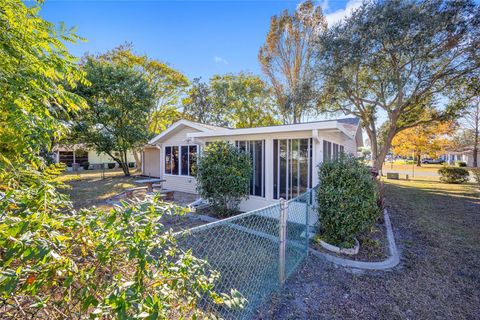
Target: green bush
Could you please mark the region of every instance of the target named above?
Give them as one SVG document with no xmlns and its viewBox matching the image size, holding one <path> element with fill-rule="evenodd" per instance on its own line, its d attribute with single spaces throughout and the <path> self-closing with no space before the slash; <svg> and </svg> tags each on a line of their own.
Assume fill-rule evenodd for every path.
<svg viewBox="0 0 480 320">
<path fill-rule="evenodd" d="M 172 204 L 147 200 L 142 202 L 117 206 L 108 211 L 97 209 L 83 209 L 77 212 L 71 210 L 66 196 L 56 191 L 58 184 L 51 179 L 61 171 L 53 167 L 42 172 L 16 167 L 14 171 L 0 167 L 0 298 L 2 302 L 2 314 L 12 319 L 34 318 L 39 319 L 138 319 L 172 319 L 181 315 L 187 318 L 210 318 L 210 314 L 197 305 L 203 298 L 226 307 L 242 307 L 244 300 L 237 291 L 224 293 L 214 291 L 215 283 L 220 275 L 209 267 L 208 263 L 177 247 L 176 237 L 161 224 L 161 215 L 180 214 L 182 209 Z M 9 186 L 3 183 L 9 180 Z"/>
<path fill-rule="evenodd" d="M 463 183 L 468 181 L 469 173 L 466 169 L 458 167 L 444 167 L 440 169 L 439 168 L 438 172 L 440 175 L 440 181 L 451 184 L 458 184 Z"/>
<path fill-rule="evenodd" d="M 359 160 L 349 156 L 343 156 L 337 160 L 322 163 L 319 167 L 318 173 L 320 184 L 317 193 L 318 208 L 320 228 L 320 237 L 327 242 L 343 247 L 350 247 L 354 245 L 354 240 L 357 235 L 371 227 L 379 216 L 380 210 L 378 203 L 378 194 L 377 183 L 372 177 L 368 167 L 361 163 Z"/>
<path fill-rule="evenodd" d="M 233 145 L 224 141 L 217 141 L 207 145 L 202 154 L 198 159 L 196 168 L 197 180 L 197 189 L 202 198 L 207 199 L 212 206 L 217 210 L 223 211 L 220 214 L 232 214 L 238 207 L 241 200 L 248 197 L 249 191 L 250 177 L 252 173 L 251 160 L 249 156 L 244 152 L 239 150 Z"/>
<path fill-rule="evenodd" d="M 480 168 L 472 168 L 471 171 L 477 184 L 480 186 Z"/>
<path fill-rule="evenodd" d="M 467 163 L 462 161 L 457 161 L 456 163 L 458 167 L 467 167 Z"/>
</svg>

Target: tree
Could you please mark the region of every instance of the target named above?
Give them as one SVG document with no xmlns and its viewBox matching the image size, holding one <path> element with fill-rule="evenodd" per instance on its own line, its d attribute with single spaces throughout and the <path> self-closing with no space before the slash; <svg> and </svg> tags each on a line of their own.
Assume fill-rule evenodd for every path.
<svg viewBox="0 0 480 320">
<path fill-rule="evenodd" d="M 402 131 L 395 136 L 392 141 L 392 148 L 395 155 L 405 156 L 407 157 L 414 154 L 418 166 L 421 166 L 421 155 L 427 155 L 435 157 L 444 152 L 445 148 L 449 145 L 449 141 L 446 136 L 453 131 L 455 124 L 449 121 L 450 122 L 436 123 L 429 123 L 418 125 L 415 127 L 409 128 Z"/>
<path fill-rule="evenodd" d="M 76 35 L 75 29 L 67 29 L 63 24 L 57 29 L 53 24 L 42 19 L 39 15 L 40 5 L 25 6 L 22 1 L 0 0 L 0 166 L 8 162 L 21 163 L 35 163 L 36 168 L 41 168 L 44 164 L 39 155 L 41 151 L 50 151 L 52 147 L 52 138 L 59 139 L 67 129 L 60 117 L 68 118 L 69 113 L 87 107 L 84 99 L 67 90 L 67 86 L 74 87 L 80 81 L 86 86 L 87 82 L 77 63 L 77 59 L 67 51 L 64 42 L 74 43 L 82 38 Z"/>
<path fill-rule="evenodd" d="M 463 103 L 466 108 L 461 120 L 461 129 L 453 139 L 453 146 L 456 148 L 463 148 L 472 149 L 473 155 L 473 166 L 478 168 L 478 153 L 480 150 L 480 79 L 478 75 L 470 78 L 458 88 L 453 91 L 455 95 L 460 96 L 460 103 Z"/>
<path fill-rule="evenodd" d="M 426 123 L 450 119 L 458 116 L 460 109 L 456 103 L 443 106 L 447 89 L 463 79 L 478 67 L 474 60 L 478 59 L 479 41 L 479 8 L 470 0 L 454 1 L 447 0 L 435 1 L 394 0 L 366 2 L 348 18 L 332 28 L 318 39 L 318 57 L 316 70 L 322 87 L 322 95 L 318 102 L 321 111 L 340 111 L 360 118 L 371 142 L 374 165 L 377 169 L 381 168 L 394 136 L 404 130 Z M 377 139 L 377 119 L 381 111 L 388 116 L 388 126 L 385 132 L 385 143 L 380 148 Z M 436 108 L 429 118 L 424 117 L 424 110 L 432 106 Z"/>
<path fill-rule="evenodd" d="M 313 95 L 313 78 L 312 67 L 314 55 L 314 41 L 318 35 L 327 29 L 327 24 L 320 6 L 315 6 L 312 0 L 307 0 L 299 5 L 296 11 L 290 15 L 288 11 L 284 11 L 280 16 L 273 16 L 271 20 L 270 29 L 265 43 L 260 49 L 258 57 L 263 71 L 271 83 L 285 123 L 295 123 L 300 122 L 305 114 L 310 108 Z"/>
<path fill-rule="evenodd" d="M 75 92 L 86 99 L 91 108 L 79 115 L 74 124 L 74 129 L 82 138 L 87 145 L 94 146 L 97 151 L 106 153 L 118 163 L 126 176 L 130 175 L 127 159 L 127 151 L 138 148 L 148 139 L 149 135 L 146 129 L 151 111 L 155 106 L 156 99 L 148 83 L 140 73 L 126 66 L 92 57 L 87 57 L 82 69 L 87 73 L 87 79 L 91 82 L 91 86 L 79 86 Z"/>
<path fill-rule="evenodd" d="M 194 80 L 186 98 L 183 100 L 184 106 L 183 116 L 188 119 L 199 122 L 213 125 L 239 128 L 271 125 L 280 123 L 275 115 L 275 107 L 272 100 L 271 92 L 267 84 L 257 76 L 240 72 L 238 75 L 231 74 L 221 75 L 214 75 L 210 80 L 209 84 L 204 83 L 198 78 Z"/>
<path fill-rule="evenodd" d="M 241 200 L 248 197 L 249 192 L 250 178 L 252 171 L 251 159 L 248 155 L 228 142 L 224 141 L 216 141 L 207 145 L 197 162 L 197 166 L 196 170 L 197 176 L 197 189 L 202 198 L 207 199 L 209 203 L 225 214 L 232 214 L 237 208 Z"/>
<path fill-rule="evenodd" d="M 151 111 L 148 123 L 148 130 L 153 134 L 157 134 L 162 131 L 173 122 L 177 120 L 181 113 L 176 110 L 179 106 L 180 98 L 185 92 L 189 84 L 189 80 L 179 71 L 156 59 L 152 59 L 145 55 L 139 55 L 134 52 L 134 48 L 130 42 L 119 46 L 98 57 L 102 59 L 130 67 L 144 75 L 156 99 L 156 106 Z"/>
<path fill-rule="evenodd" d="M 220 126 L 226 125 L 226 124 L 219 113 L 214 111 L 214 108 L 211 99 L 211 91 L 209 85 L 201 80 L 201 78 L 194 78 L 190 88 L 187 93 L 187 96 L 183 100 L 183 116 L 189 120 L 201 123 Z"/>
<path fill-rule="evenodd" d="M 152 59 L 145 55 L 135 54 L 132 43 L 126 43 L 96 57 L 102 60 L 108 61 L 128 67 L 140 73 L 147 80 L 156 100 L 155 108 L 151 108 L 146 128 L 152 137 L 164 130 L 170 125 L 181 118 L 181 113 L 179 110 L 180 97 L 184 94 L 189 84 L 188 79 L 180 72 L 160 61 Z M 133 152 L 138 167 L 141 163 L 139 153 L 140 149 L 134 149 Z"/>
<path fill-rule="evenodd" d="M 237 75 L 229 74 L 220 76 L 216 75 L 211 78 L 210 84 L 213 108 L 218 113 L 223 115 L 224 121 L 228 126 L 236 128 L 245 128 L 280 124 L 275 115 L 275 107 L 272 99 L 271 92 L 266 83 L 257 76 L 245 73 L 241 73 Z"/>
</svg>

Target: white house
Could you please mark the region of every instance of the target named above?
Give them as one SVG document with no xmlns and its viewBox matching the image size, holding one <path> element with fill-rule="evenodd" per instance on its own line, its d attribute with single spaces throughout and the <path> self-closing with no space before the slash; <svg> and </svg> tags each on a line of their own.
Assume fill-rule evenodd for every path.
<svg viewBox="0 0 480 320">
<path fill-rule="evenodd" d="M 145 146 L 142 156 L 142 175 L 166 179 L 163 186 L 168 189 L 196 194 L 196 180 L 191 171 L 192 165 L 204 146 L 210 142 L 218 140 L 227 140 L 251 155 L 253 164 L 249 198 L 240 204 L 240 209 L 244 211 L 252 210 L 275 203 L 281 198 L 290 199 L 306 191 L 318 183 L 316 166 L 326 159 L 336 158 L 341 152 L 356 155 L 359 147 L 363 146 L 363 142 L 359 119 L 355 118 L 340 119 L 287 125 L 234 129 L 206 125 L 184 120 L 178 121 L 153 139 Z"/>
<path fill-rule="evenodd" d="M 53 149 L 53 155 L 55 163 L 64 163 L 70 171 L 74 164 L 76 164 L 81 167 L 87 165 L 91 168 L 99 167 L 100 166 L 109 163 L 113 164 L 117 167 L 118 165 L 108 154 L 104 153 L 99 153 L 95 150 L 88 148 L 82 144 L 74 144 L 72 145 L 56 145 Z M 127 161 L 131 163 L 136 163 L 132 152 L 127 152 Z"/>
<path fill-rule="evenodd" d="M 466 163 L 468 167 L 473 167 L 473 147 L 465 147 L 467 148 L 462 148 L 455 150 L 447 150 L 445 155 L 442 155 L 440 158 L 447 162 L 449 164 L 453 165 L 458 161 Z M 477 162 L 480 162 L 480 150 L 478 150 L 477 155 Z"/>
</svg>

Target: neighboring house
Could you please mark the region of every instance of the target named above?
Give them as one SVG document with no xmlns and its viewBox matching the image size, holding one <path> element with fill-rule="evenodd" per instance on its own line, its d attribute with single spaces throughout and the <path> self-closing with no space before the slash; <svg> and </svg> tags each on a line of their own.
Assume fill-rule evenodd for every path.
<svg viewBox="0 0 480 320">
<path fill-rule="evenodd" d="M 440 157 L 442 159 L 449 164 L 453 165 L 458 161 L 466 163 L 468 167 L 473 167 L 473 147 L 466 147 L 468 148 L 463 148 L 455 150 L 447 150 L 445 154 Z M 477 164 L 480 165 L 480 149 L 477 154 Z"/>
<path fill-rule="evenodd" d="M 325 160 L 336 158 L 341 152 L 356 155 L 358 148 L 363 146 L 361 128 L 358 118 L 341 119 L 297 124 L 234 129 L 210 126 L 185 120 L 178 121 L 153 139 L 145 146 L 142 156 L 142 175 L 165 178 L 163 186 L 168 189 L 190 193 L 196 193 L 196 180 L 191 169 L 197 155 L 207 143 L 219 140 L 227 140 L 251 155 L 253 163 L 253 174 L 251 179 L 250 194 L 249 198 L 240 204 L 240 209 L 244 211 L 252 210 L 275 203 L 281 198 L 290 199 L 306 191 L 318 183 L 318 179 L 316 166 Z"/>
<path fill-rule="evenodd" d="M 119 166 L 108 154 L 104 153 L 99 153 L 95 150 L 91 150 L 82 144 L 77 144 L 73 145 L 58 145 L 53 148 L 53 156 L 56 163 L 64 163 L 70 171 L 75 165 L 82 167 L 87 165 L 91 168 L 99 168 L 103 164 L 110 163 L 115 164 L 115 168 Z M 128 152 L 127 157 L 127 162 L 135 163 L 134 157 L 132 152 Z"/>
</svg>

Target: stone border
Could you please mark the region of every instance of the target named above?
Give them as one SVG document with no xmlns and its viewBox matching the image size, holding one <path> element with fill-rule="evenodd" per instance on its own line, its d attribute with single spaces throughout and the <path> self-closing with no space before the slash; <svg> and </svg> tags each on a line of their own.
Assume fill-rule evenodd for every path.
<svg viewBox="0 0 480 320">
<path fill-rule="evenodd" d="M 394 236 L 389 215 L 386 209 L 384 209 L 384 219 L 386 230 L 387 235 L 389 256 L 386 260 L 377 262 L 356 261 L 348 259 L 336 257 L 316 250 L 312 248 L 309 249 L 309 253 L 338 265 L 345 267 L 368 270 L 385 270 L 390 269 L 398 265 L 400 261 L 398 250 L 396 245 Z"/>
<path fill-rule="evenodd" d="M 359 241 L 355 238 L 355 244 L 353 248 L 341 248 L 326 242 L 322 240 L 320 240 L 320 244 L 324 249 L 337 253 L 349 255 L 354 255 L 358 254 L 360 247 Z"/>
<path fill-rule="evenodd" d="M 390 269 L 398 265 L 400 261 L 400 259 L 394 236 L 390 218 L 386 209 L 384 209 L 384 219 L 388 245 L 389 256 L 386 260 L 377 262 L 358 261 L 337 257 L 316 250 L 312 248 L 309 248 L 309 253 L 338 265 L 351 268 L 367 270 L 385 270 Z M 208 223 L 218 221 L 219 219 L 204 215 L 190 214 L 187 213 L 186 217 L 194 217 L 197 219 L 204 221 Z M 266 234 L 259 232 L 258 236 L 265 236 Z"/>
</svg>

